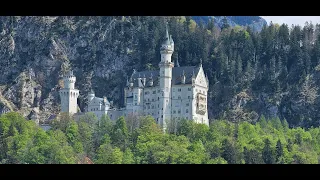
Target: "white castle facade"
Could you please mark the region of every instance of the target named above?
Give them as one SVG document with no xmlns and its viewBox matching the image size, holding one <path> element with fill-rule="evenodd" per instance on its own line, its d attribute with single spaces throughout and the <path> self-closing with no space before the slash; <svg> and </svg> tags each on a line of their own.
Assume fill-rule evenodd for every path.
<svg viewBox="0 0 320 180">
<path fill-rule="evenodd" d="M 124 91 L 125 97 L 125 107 L 121 109 L 113 109 L 106 97 L 102 98 L 97 98 L 92 90 L 88 95 L 88 106 L 86 109 L 87 112 L 92 112 L 100 119 L 103 114 L 108 115 L 112 121 L 122 116 L 149 115 L 153 116 L 157 123 L 165 128 L 167 123 L 173 119 L 187 119 L 192 120 L 198 123 L 209 124 L 207 108 L 207 98 L 209 83 L 207 76 L 205 74 L 201 62 L 199 66 L 190 66 L 180 67 L 178 61 L 175 66 L 171 59 L 171 57 L 174 52 L 174 42 L 171 36 L 168 32 L 168 28 L 166 28 L 166 38 L 160 49 L 161 59 L 158 71 L 150 71 L 134 72 L 128 80 Z M 77 113 L 77 98 L 79 95 L 79 90 L 75 89 L 74 85 L 76 78 L 71 71 L 64 78 L 65 87 L 60 90 L 61 104 L 61 111 L 73 114 Z"/>
</svg>

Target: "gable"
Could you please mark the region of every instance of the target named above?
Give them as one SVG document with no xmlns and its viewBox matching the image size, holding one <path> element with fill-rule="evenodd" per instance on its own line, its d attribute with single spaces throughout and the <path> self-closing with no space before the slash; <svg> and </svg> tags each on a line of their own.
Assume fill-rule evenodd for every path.
<svg viewBox="0 0 320 180">
<path fill-rule="evenodd" d="M 205 75 L 204 71 L 202 67 L 200 67 L 197 75 L 195 80 L 195 84 L 200 86 L 207 87 L 208 87 L 207 79 Z"/>
</svg>

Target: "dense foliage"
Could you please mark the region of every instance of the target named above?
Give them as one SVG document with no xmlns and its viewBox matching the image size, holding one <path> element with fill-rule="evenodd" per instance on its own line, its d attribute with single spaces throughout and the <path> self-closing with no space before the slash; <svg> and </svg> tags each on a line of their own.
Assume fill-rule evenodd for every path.
<svg viewBox="0 0 320 180">
<path fill-rule="evenodd" d="M 172 132 L 163 133 L 159 128 L 152 117 L 128 118 L 121 117 L 115 122 L 111 122 L 109 118 L 105 116 L 99 120 L 90 112 L 76 122 L 67 114 L 63 114 L 53 121 L 51 130 L 46 131 L 35 125 L 34 121 L 26 121 L 19 113 L 12 112 L 0 116 L 0 157 L 1 163 L 12 164 L 43 164 L 47 163 L 62 164 L 82 163 L 84 158 L 88 157 L 96 164 L 220 164 L 296 164 L 318 164 L 320 159 L 320 128 L 311 128 L 307 130 L 300 128 L 289 128 L 287 122 L 278 118 L 267 120 L 263 117 L 255 125 L 247 122 L 234 123 L 223 120 L 212 121 L 210 127 L 187 120 L 181 120 Z"/>
<path fill-rule="evenodd" d="M 92 87 L 98 97 L 106 96 L 115 106 L 124 107 L 123 92 L 127 77 L 131 75 L 134 69 L 141 71 L 148 69 L 158 69 L 160 58 L 159 48 L 165 33 L 165 22 L 169 21 L 169 31 L 175 43 L 175 51 L 172 58 L 173 63 L 179 60 L 180 66 L 199 65 L 201 58 L 204 69 L 209 78 L 208 111 L 210 119 L 225 119 L 233 122 L 242 121 L 255 122 L 263 115 L 268 118 L 279 117 L 287 120 L 290 127 L 316 127 L 320 125 L 318 109 L 320 108 L 319 86 L 320 82 L 320 26 L 307 23 L 303 27 L 274 24 L 264 25 L 261 31 L 257 32 L 248 27 L 233 26 L 228 23 L 228 18 L 238 22 L 243 25 L 247 22 L 258 21 L 259 17 L 249 16 L 229 16 L 225 18 L 220 17 L 222 26 L 216 27 L 218 17 L 208 19 L 205 24 L 200 21 L 196 23 L 191 16 L 172 16 L 168 17 L 154 16 L 63 16 L 57 17 L 3 16 L 0 20 L 0 70 L 3 74 L 0 79 L 0 110 L 5 106 L 14 111 L 18 111 L 31 118 L 39 116 L 38 120 L 46 120 L 50 115 L 59 113 L 59 77 L 70 64 L 77 78 L 76 87 L 80 90 L 79 105 L 81 110 L 85 110 L 87 94 Z"/>
</svg>

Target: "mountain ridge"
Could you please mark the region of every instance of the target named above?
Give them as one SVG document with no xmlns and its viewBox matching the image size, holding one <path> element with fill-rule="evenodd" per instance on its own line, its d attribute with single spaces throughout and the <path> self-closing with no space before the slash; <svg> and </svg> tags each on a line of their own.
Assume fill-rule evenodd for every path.
<svg viewBox="0 0 320 180">
<path fill-rule="evenodd" d="M 265 25 L 267 25 L 267 21 L 263 18 L 259 16 L 192 16 L 192 19 L 195 20 L 198 24 L 202 21 L 207 24 L 211 20 L 213 20 L 215 25 L 221 28 L 223 24 L 223 19 L 226 17 L 228 24 L 233 27 L 237 25 L 242 26 L 248 26 L 252 28 L 256 31 L 261 31 L 262 27 Z"/>
</svg>

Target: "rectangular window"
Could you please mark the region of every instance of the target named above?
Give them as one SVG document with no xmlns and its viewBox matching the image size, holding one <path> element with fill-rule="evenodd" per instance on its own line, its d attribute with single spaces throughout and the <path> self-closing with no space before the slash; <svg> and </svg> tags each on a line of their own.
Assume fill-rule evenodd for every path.
<svg viewBox="0 0 320 180">
<path fill-rule="evenodd" d="M 188 113 L 188 109 L 186 109 L 186 113 Z"/>
<path fill-rule="evenodd" d="M 182 113 L 180 112 L 182 111 L 178 110 L 178 114 Z"/>
<path fill-rule="evenodd" d="M 177 112 L 174 110 L 173 113 L 174 114 Z"/>
<path fill-rule="evenodd" d="M 181 88 L 180 89 L 179 87 L 178 92 L 181 92 Z"/>
<path fill-rule="evenodd" d="M 173 88 L 173 92 L 175 92 L 175 88 Z"/>
<path fill-rule="evenodd" d="M 189 106 L 189 103 L 187 103 L 186 106 Z"/>
<path fill-rule="evenodd" d="M 190 96 L 188 96 L 188 99 L 190 99 Z"/>
<path fill-rule="evenodd" d="M 153 94 L 156 94 L 156 91 L 153 91 Z"/>
<path fill-rule="evenodd" d="M 188 91 L 191 91 L 191 88 L 188 88 Z"/>
</svg>

